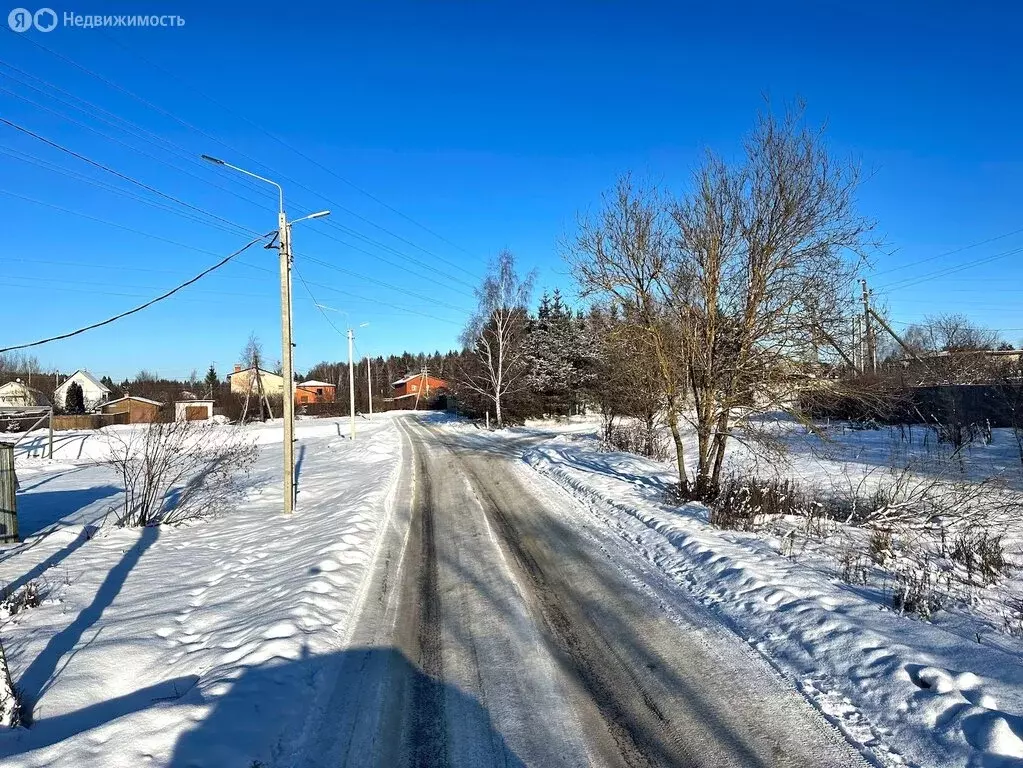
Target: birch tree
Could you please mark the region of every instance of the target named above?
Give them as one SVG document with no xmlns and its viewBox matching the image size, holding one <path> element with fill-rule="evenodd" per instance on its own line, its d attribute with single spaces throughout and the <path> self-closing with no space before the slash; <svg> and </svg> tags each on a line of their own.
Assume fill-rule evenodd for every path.
<svg viewBox="0 0 1023 768">
<path fill-rule="evenodd" d="M 535 277 L 533 272 L 521 279 L 516 271 L 513 254 L 506 250 L 500 253 L 481 284 L 475 291 L 478 304 L 461 337 L 461 341 L 467 352 L 468 362 L 461 367 L 458 378 L 460 385 L 483 397 L 485 401 L 493 405 L 498 427 L 503 426 L 502 405 L 508 396 L 521 389 L 525 383 L 525 340 L 528 322 L 528 307 Z"/>
</svg>

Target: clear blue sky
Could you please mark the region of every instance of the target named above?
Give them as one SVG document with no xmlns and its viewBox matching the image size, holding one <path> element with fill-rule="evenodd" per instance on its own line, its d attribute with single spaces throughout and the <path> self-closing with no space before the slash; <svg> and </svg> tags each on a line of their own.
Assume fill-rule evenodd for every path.
<svg viewBox="0 0 1023 768">
<path fill-rule="evenodd" d="M 1023 247 L 1023 232 L 896 272 L 896 267 L 1023 228 L 1023 150 L 1018 43 L 1023 13 L 1015 4 L 902 3 L 680 4 L 600 1 L 534 4 L 419 0 L 247 6 L 242 13 L 216 3 L 101 3 L 54 6 L 58 14 L 177 13 L 187 21 L 183 28 L 32 31 L 19 36 L 0 27 L 0 61 L 113 113 L 77 110 L 60 101 L 69 97 L 0 65 L 0 115 L 194 206 L 255 231 L 276 228 L 275 201 L 268 189 L 193 159 L 205 151 L 282 181 L 290 215 L 331 207 L 332 217 L 295 226 L 296 264 L 318 302 L 349 313 L 362 354 L 452 348 L 471 303 L 469 288 L 500 248 L 511 248 L 524 269 L 538 268 L 538 287 L 571 287 L 554 243 L 624 170 L 678 187 L 707 146 L 730 155 L 768 93 L 776 104 L 801 95 L 813 120 L 826 121 L 835 150 L 859 158 L 870 176 L 860 195 L 862 212 L 876 218 L 893 254 L 877 259 L 878 289 Z M 0 189 L 190 246 L 193 250 L 0 193 L 4 223 L 0 347 L 61 332 L 126 309 L 204 268 L 249 239 L 244 234 L 172 213 L 66 174 L 70 171 L 175 209 L 179 207 L 0 124 Z M 144 368 L 174 377 L 215 364 L 225 374 L 252 330 L 262 339 L 269 360 L 280 358 L 276 252 L 253 248 L 243 258 L 176 297 L 118 324 L 34 351 L 48 367 L 88 369 L 120 379 Z M 964 311 L 1018 343 L 1023 336 L 1021 255 L 1012 255 L 886 294 L 894 320 L 905 323 L 937 311 Z M 295 279 L 297 368 L 343 357 L 343 343 Z M 56 165 L 61 173 L 14 159 L 9 150 Z M 315 165 L 268 136 L 269 131 L 314 160 Z M 409 268 L 398 269 L 352 246 Z M 340 175 L 390 207 L 363 195 Z M 346 317 L 327 313 L 340 329 Z"/>
</svg>

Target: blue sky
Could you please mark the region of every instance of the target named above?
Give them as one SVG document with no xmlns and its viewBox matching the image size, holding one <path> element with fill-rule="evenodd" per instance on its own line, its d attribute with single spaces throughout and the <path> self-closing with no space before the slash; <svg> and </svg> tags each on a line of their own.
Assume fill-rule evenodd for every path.
<svg viewBox="0 0 1023 768">
<path fill-rule="evenodd" d="M 58 14 L 177 13 L 187 21 L 182 28 L 31 31 L 20 36 L 0 27 L 0 115 L 190 205 L 186 209 L 0 124 L 0 203 L 5 222 L 0 347 L 59 333 L 128 308 L 198 272 L 276 223 L 273 191 L 195 159 L 201 153 L 216 155 L 282 182 L 291 216 L 330 207 L 331 219 L 295 225 L 296 279 L 296 367 L 344 357 L 344 342 L 310 299 L 349 314 L 326 313 L 336 325 L 371 323 L 356 335 L 360 354 L 452 348 L 471 303 L 471 286 L 502 247 L 539 272 L 538 287 L 572 290 L 555 242 L 621 173 L 630 170 L 675 189 L 681 186 L 706 147 L 732 156 L 767 94 L 776 105 L 801 96 L 813 121 L 825 121 L 835 151 L 859 159 L 869 177 L 859 198 L 862 212 L 876 219 L 891 254 L 878 256 L 872 281 L 899 324 L 939 311 L 963 311 L 1018 343 L 1023 338 L 1021 232 L 945 256 L 940 255 L 1023 228 L 1023 140 L 1020 128 L 1023 67 L 1016 52 L 1023 13 L 1011 4 L 865 3 L 720 4 L 717 8 L 641 2 L 499 3 L 446 1 L 249 5 L 243 13 L 211 3 L 106 3 L 54 7 Z M 143 368 L 178 377 L 214 362 L 222 374 L 229 370 L 251 331 L 260 336 L 270 360 L 280 358 L 276 252 L 253 248 L 239 260 L 173 298 L 118 324 L 33 351 L 46 367 L 84 368 L 119 379 Z M 932 273 L 998 257 L 937 278 Z"/>
</svg>

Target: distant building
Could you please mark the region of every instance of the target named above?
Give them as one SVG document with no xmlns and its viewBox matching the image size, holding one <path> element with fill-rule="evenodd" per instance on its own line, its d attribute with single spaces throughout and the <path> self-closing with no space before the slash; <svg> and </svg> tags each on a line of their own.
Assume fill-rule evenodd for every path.
<svg viewBox="0 0 1023 768">
<path fill-rule="evenodd" d="M 128 413 L 128 423 L 134 424 L 139 423 L 152 423 L 160 420 L 160 412 L 163 406 L 160 402 L 137 396 L 126 395 L 120 398 L 102 404 L 99 409 L 102 414 L 113 414 Z"/>
<path fill-rule="evenodd" d="M 335 398 L 336 386 L 330 383 L 316 380 L 311 380 L 302 382 L 296 386 L 295 395 L 295 404 L 322 403 L 333 402 Z"/>
<path fill-rule="evenodd" d="M 283 396 L 284 388 L 284 379 L 281 375 L 265 370 L 252 367 L 245 369 L 236 364 L 234 372 L 227 375 L 232 393 L 241 394 L 251 391 L 254 395 L 259 395 L 259 384 L 261 383 L 263 391 L 267 396 Z"/>
<path fill-rule="evenodd" d="M 50 402 L 42 391 L 27 386 L 20 379 L 0 386 L 0 407 L 48 407 Z"/>
<path fill-rule="evenodd" d="M 446 390 L 448 386 L 446 381 L 428 374 L 421 373 L 407 376 L 393 383 L 392 399 L 397 401 L 406 399 L 419 400 L 427 400 L 442 390 Z"/>
<path fill-rule="evenodd" d="M 67 390 L 72 382 L 76 382 L 82 387 L 85 410 L 89 411 L 94 409 L 109 399 L 111 390 L 86 370 L 82 368 L 71 375 L 68 379 L 55 389 L 53 403 L 61 409 L 66 404 Z"/>
<path fill-rule="evenodd" d="M 194 395 L 174 402 L 176 421 L 208 421 L 213 419 L 214 400 L 209 399 L 201 399 Z"/>
</svg>

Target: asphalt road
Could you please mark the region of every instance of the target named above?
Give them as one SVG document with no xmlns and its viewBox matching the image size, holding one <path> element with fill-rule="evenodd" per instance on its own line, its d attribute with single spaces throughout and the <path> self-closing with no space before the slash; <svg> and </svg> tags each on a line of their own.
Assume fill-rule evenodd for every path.
<svg viewBox="0 0 1023 768">
<path fill-rule="evenodd" d="M 399 423 L 408 443 L 399 497 L 321 731 L 311 766 L 480 766 L 798 766 L 802 768 L 866 765 L 862 759 L 811 707 L 744 644 L 666 580 L 656 578 L 642 558 L 581 515 L 565 515 L 563 505 L 576 503 L 564 494 L 537 492 L 522 470 L 520 442 L 441 430 L 409 418 Z"/>
</svg>

